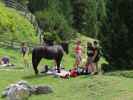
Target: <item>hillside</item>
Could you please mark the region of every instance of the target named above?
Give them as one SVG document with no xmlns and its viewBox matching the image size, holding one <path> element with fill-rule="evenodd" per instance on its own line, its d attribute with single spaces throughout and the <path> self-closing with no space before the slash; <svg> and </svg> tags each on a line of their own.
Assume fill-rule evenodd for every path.
<svg viewBox="0 0 133 100">
<path fill-rule="evenodd" d="M 11 58 L 11 62 L 15 64 L 16 66 L 13 68 L 0 68 L 0 80 L 1 78 L 0 87 L 0 93 L 3 91 L 6 86 L 12 83 L 14 83 L 20 80 L 25 80 L 29 82 L 30 84 L 35 85 L 39 85 L 37 84 L 44 85 L 48 85 L 52 86 L 54 92 L 50 94 L 40 95 L 34 96 L 36 95 L 32 95 L 29 100 L 43 100 L 45 97 L 45 100 L 55 100 L 101 100 L 132 100 L 133 98 L 133 87 L 132 83 L 133 81 L 132 79 L 133 75 L 133 71 L 122 71 L 107 73 L 105 75 L 87 76 L 78 76 L 80 77 L 66 79 L 56 78 L 52 76 L 47 76 L 43 75 L 35 76 L 33 70 L 32 71 L 32 66 L 28 69 L 24 68 L 23 64 L 19 51 L 7 48 L 0 48 L 0 55 L 2 55 L 6 54 Z M 70 68 L 73 63 L 73 58 L 69 55 L 70 56 L 66 56 L 64 60 L 65 60 L 66 68 Z M 38 69 L 42 69 L 43 65 L 44 64 L 40 64 Z M 48 64 L 49 62 L 48 63 L 45 59 L 45 64 Z M 31 61 L 31 59 L 29 56 L 29 61 Z M 5 100 L 1 98 L 0 98 L 0 100 Z M 84 37 L 81 38 L 85 39 Z M 128 87 L 127 85 L 128 83 Z"/>
<path fill-rule="evenodd" d="M 19 14 L 19 12 L 13 9 L 5 7 L 4 4 L 0 3 L 0 41 L 15 41 L 19 42 L 24 41 L 36 43 L 38 40 L 36 36 L 35 35 L 35 31 L 32 24 L 30 24 L 30 22 L 25 18 Z"/>
</svg>

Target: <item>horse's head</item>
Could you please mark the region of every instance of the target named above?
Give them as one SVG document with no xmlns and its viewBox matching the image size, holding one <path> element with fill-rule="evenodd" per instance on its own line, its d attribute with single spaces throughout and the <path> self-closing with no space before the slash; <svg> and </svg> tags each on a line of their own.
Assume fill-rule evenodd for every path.
<svg viewBox="0 0 133 100">
<path fill-rule="evenodd" d="M 69 43 L 67 42 L 62 42 L 61 45 L 63 49 L 66 53 L 67 55 L 69 52 Z"/>
</svg>

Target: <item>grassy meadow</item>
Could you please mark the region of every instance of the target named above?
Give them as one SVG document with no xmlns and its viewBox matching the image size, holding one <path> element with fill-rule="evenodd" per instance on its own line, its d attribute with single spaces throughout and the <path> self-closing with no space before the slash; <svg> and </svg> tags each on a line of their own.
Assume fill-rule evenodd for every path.
<svg viewBox="0 0 133 100">
<path fill-rule="evenodd" d="M 6 86 L 12 83 L 14 83 L 21 80 L 25 80 L 29 82 L 32 85 L 50 85 L 53 89 L 54 92 L 50 94 L 40 95 L 32 95 L 29 100 L 133 100 L 133 84 L 132 86 L 133 81 L 132 79 L 133 75 L 133 71 L 122 71 L 106 73 L 104 75 L 86 76 L 78 76 L 80 77 L 66 79 L 56 78 L 52 76 L 48 76 L 44 75 L 35 76 L 33 71 L 32 68 L 32 67 L 28 69 L 24 68 L 23 59 L 22 61 L 21 55 L 19 50 L 14 50 L 10 48 L 0 48 L 0 55 L 5 55 L 5 54 L 10 57 L 12 63 L 16 65 L 12 68 L 1 68 L 0 71 L 0 93 L 3 91 Z M 72 68 L 73 62 L 74 60 L 73 55 L 71 52 L 69 55 L 65 55 L 64 60 L 63 58 L 63 63 L 66 69 Z M 43 59 L 39 65 L 40 72 L 44 65 L 44 64 L 48 64 L 50 66 L 52 65 L 53 61 L 44 60 Z M 31 61 L 31 54 L 29 57 L 29 61 Z M 104 60 L 101 60 L 101 62 L 104 62 Z M 5 100 L 1 98 L 0 98 L 0 100 Z"/>
</svg>

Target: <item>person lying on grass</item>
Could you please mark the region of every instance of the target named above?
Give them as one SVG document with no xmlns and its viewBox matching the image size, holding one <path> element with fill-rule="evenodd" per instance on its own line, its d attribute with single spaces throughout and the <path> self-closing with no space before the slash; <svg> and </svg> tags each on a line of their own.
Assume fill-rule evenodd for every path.
<svg viewBox="0 0 133 100">
<path fill-rule="evenodd" d="M 1 58 L 0 61 L 0 66 L 6 67 L 7 66 L 12 66 L 14 65 L 10 63 L 10 58 L 7 56 L 5 56 Z"/>
</svg>

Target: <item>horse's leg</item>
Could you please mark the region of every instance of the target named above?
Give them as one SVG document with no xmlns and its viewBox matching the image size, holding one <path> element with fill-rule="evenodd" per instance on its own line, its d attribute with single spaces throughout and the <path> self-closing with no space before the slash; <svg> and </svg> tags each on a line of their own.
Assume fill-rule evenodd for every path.
<svg viewBox="0 0 133 100">
<path fill-rule="evenodd" d="M 60 65 L 63 55 L 61 55 L 57 58 L 59 59 L 56 59 L 57 69 L 58 73 L 60 73 Z"/>
<path fill-rule="evenodd" d="M 56 61 L 57 65 L 57 70 L 59 74 L 60 72 L 60 64 L 61 60 L 58 60 Z"/>
<path fill-rule="evenodd" d="M 32 61 L 33 66 L 36 76 L 38 74 L 38 70 L 37 67 L 41 59 L 42 58 L 33 58 Z"/>
</svg>

